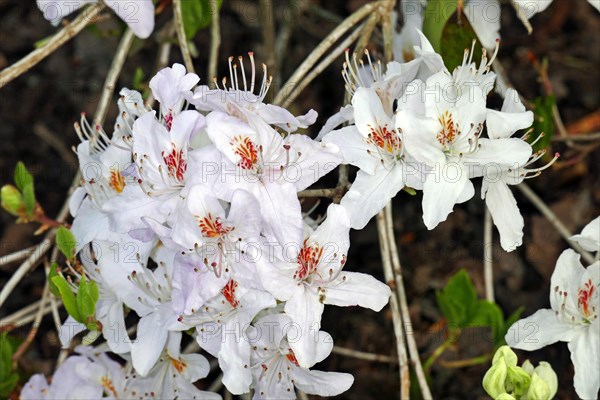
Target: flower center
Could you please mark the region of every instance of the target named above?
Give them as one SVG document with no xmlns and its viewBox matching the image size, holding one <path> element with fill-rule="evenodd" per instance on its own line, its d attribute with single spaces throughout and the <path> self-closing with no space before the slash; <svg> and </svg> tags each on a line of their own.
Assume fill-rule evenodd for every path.
<svg viewBox="0 0 600 400">
<path fill-rule="evenodd" d="M 181 374 L 182 374 L 187 367 L 187 364 L 179 359 L 175 359 L 175 358 L 169 356 L 169 358 L 174 368 Z"/>
<path fill-rule="evenodd" d="M 168 170 L 168 174 L 172 177 L 176 179 L 181 182 L 184 180 L 184 175 L 187 168 L 187 163 L 183 156 L 183 150 L 177 151 L 174 146 L 170 153 L 166 154 L 163 150 L 162 154 L 163 158 Z"/>
<path fill-rule="evenodd" d="M 369 129 L 370 131 L 368 137 L 370 142 L 388 153 L 393 154 L 397 153 L 400 149 L 401 144 L 401 140 L 394 130 L 388 129 L 387 125 L 380 127 L 374 127 L 369 124 Z"/>
<path fill-rule="evenodd" d="M 239 302 L 236 298 L 235 296 L 235 292 L 238 286 L 237 282 L 233 280 L 229 280 L 228 282 L 223 288 L 221 292 L 225 298 L 230 304 L 233 308 L 237 308 L 239 304 Z"/>
<path fill-rule="evenodd" d="M 222 237 L 233 230 L 235 228 L 228 226 L 224 226 L 219 217 L 215 218 L 214 219 L 210 213 L 207 216 L 202 218 L 198 216 L 195 217 L 198 219 L 198 224 L 204 237 L 215 238 Z"/>
<path fill-rule="evenodd" d="M 256 146 L 249 137 L 245 136 L 237 135 L 230 143 L 234 148 L 234 152 L 240 159 L 237 164 L 240 168 L 247 170 L 248 169 L 253 169 L 258 159 L 258 154 Z"/>
<path fill-rule="evenodd" d="M 304 242 L 304 246 L 299 252 L 297 261 L 298 267 L 294 275 L 294 279 L 302 281 L 306 279 L 312 275 L 316 273 L 320 260 L 323 254 L 323 249 L 316 243 L 311 246 L 307 246 L 307 239 Z"/>
<path fill-rule="evenodd" d="M 115 169 L 111 169 L 110 174 L 109 184 L 117 193 L 121 193 L 126 185 L 125 180 L 123 176 L 120 171 Z"/>
<path fill-rule="evenodd" d="M 584 317 L 589 320 L 592 315 L 595 311 L 595 307 L 592 305 L 590 310 L 590 303 L 595 290 L 594 286 L 591 279 L 587 279 L 589 280 L 584 284 L 583 288 L 579 289 L 578 294 L 578 308 L 580 308 Z"/>
<path fill-rule="evenodd" d="M 452 144 L 455 139 L 460 133 L 459 126 L 453 120 L 452 114 L 446 111 L 437 119 L 442 126 L 442 128 L 436 137 L 440 144 L 444 146 L 448 146 Z"/>
<path fill-rule="evenodd" d="M 297 366 L 299 366 L 298 360 L 296 358 L 294 353 L 292 349 L 289 349 L 289 352 L 285 355 L 288 361 L 289 361 Z"/>
</svg>

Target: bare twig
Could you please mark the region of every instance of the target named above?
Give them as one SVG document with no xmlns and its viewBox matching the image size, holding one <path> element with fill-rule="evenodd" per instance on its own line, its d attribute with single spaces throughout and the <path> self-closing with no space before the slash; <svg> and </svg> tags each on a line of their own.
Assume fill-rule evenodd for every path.
<svg viewBox="0 0 600 400">
<path fill-rule="evenodd" d="M 393 228 L 393 222 L 392 207 L 391 202 L 384 208 L 387 234 L 392 261 L 394 276 L 395 274 L 395 287 L 399 301 L 401 316 L 405 333 L 409 354 L 414 366 L 414 370 L 421 390 L 422 397 L 426 400 L 432 399 L 432 395 L 428 386 L 425 374 L 420 358 L 412 326 L 405 288 L 402 275 L 402 268 L 401 266 Z"/>
<path fill-rule="evenodd" d="M 483 252 L 484 278 L 486 299 L 491 302 L 495 302 L 493 279 L 493 228 L 492 217 L 490 212 L 486 207 L 484 219 L 484 247 Z"/>
<path fill-rule="evenodd" d="M 221 41 L 220 28 L 220 22 L 218 6 L 216 0 L 210 0 L 210 6 L 213 11 L 211 14 L 211 45 L 209 54 L 208 77 L 209 82 L 213 78 L 217 76 L 217 66 L 219 49 Z"/>
<path fill-rule="evenodd" d="M 77 163 L 77 159 L 72 150 L 69 149 L 62 138 L 59 137 L 53 132 L 45 125 L 41 123 L 34 124 L 33 131 L 34 133 L 56 151 L 61 158 L 70 165 L 74 165 Z"/>
<path fill-rule="evenodd" d="M 533 190 L 525 183 L 522 183 L 516 186 L 534 205 L 548 220 L 555 228 L 570 246 L 572 248 L 579 253 L 587 263 L 592 264 L 594 261 L 594 257 L 586 251 L 576 242 L 570 239 L 572 235 L 566 227 L 555 214 Z"/>
<path fill-rule="evenodd" d="M 17 261 L 23 261 L 23 258 L 29 256 L 36 248 L 36 246 L 32 246 L 25 249 L 20 250 L 4 256 L 0 257 L 0 266 L 2 266 L 10 264 Z"/>
<path fill-rule="evenodd" d="M 0 88 L 1 88 L 16 78 L 30 69 L 76 35 L 87 26 L 88 23 L 97 17 L 104 6 L 103 2 L 99 2 L 85 9 L 70 23 L 49 39 L 45 45 L 33 51 L 16 63 L 6 68 L 0 72 Z"/>
<path fill-rule="evenodd" d="M 33 341 L 36 335 L 39 328 L 40 323 L 44 314 L 44 306 L 50 294 L 48 281 L 46 280 L 44 287 L 43 292 L 38 310 L 35 317 L 33 324 L 25 340 L 21 344 L 15 352 L 12 357 L 13 363 L 16 364 L 27 350 Z"/>
<path fill-rule="evenodd" d="M 187 72 L 191 73 L 195 73 L 191 55 L 184 29 L 182 12 L 181 7 L 181 0 L 173 0 L 174 19 L 178 40 L 184 60 L 186 66 Z"/>
<path fill-rule="evenodd" d="M 302 79 L 317 62 L 327 50 L 349 30 L 364 18 L 374 11 L 380 2 L 376 2 L 366 4 L 347 18 L 339 25 L 311 52 L 300 66 L 296 70 L 288 80 L 281 88 L 272 104 L 281 104 L 296 86 L 300 83 Z"/>
<path fill-rule="evenodd" d="M 358 37 L 363 29 L 364 29 L 365 23 L 364 23 L 356 29 L 325 58 L 312 70 L 290 94 L 286 99 L 282 105 L 284 108 L 293 102 L 296 98 L 316 77 L 339 57 Z"/>
<path fill-rule="evenodd" d="M 400 389 L 400 400 L 409 399 L 410 387 L 410 379 L 408 365 L 408 359 L 402 322 L 399 306 L 399 300 L 394 289 L 390 298 L 394 331 L 396 339 L 397 352 L 399 363 Z M 385 215 L 383 210 L 376 216 L 384 274 L 387 283 L 392 288 L 396 285 L 393 272 L 390 256 L 389 242 L 387 233 Z"/>
<path fill-rule="evenodd" d="M 398 359 L 396 358 L 384 355 L 369 353 L 346 348 L 337 346 L 334 346 L 332 352 L 335 354 L 354 358 L 367 361 L 372 361 L 385 363 L 396 364 L 398 363 Z"/>
<path fill-rule="evenodd" d="M 273 8 L 273 0 L 259 0 L 261 12 L 261 22 L 263 43 L 266 55 L 265 63 L 267 64 L 269 70 L 275 71 L 274 80 L 277 88 L 279 84 L 279 78 L 277 74 L 277 69 L 275 68 L 275 30 Z"/>
<path fill-rule="evenodd" d="M 123 36 L 117 49 L 103 87 L 103 92 L 96 110 L 95 117 L 96 123 L 101 124 L 105 117 L 115 88 L 116 83 L 121 71 L 127 55 L 133 42 L 134 36 L 132 29 L 127 29 Z"/>
<path fill-rule="evenodd" d="M 596 132 L 594 133 L 585 134 L 569 135 L 564 137 L 560 136 L 559 137 L 555 136 L 553 136 L 551 140 L 554 142 L 573 141 L 592 141 L 599 140 L 600 138 L 600 132 Z"/>
</svg>

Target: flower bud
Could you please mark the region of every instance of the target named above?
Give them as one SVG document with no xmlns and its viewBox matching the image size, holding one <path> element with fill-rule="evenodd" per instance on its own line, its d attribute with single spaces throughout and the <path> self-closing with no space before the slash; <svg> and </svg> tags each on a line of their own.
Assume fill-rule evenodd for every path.
<svg viewBox="0 0 600 400">
<path fill-rule="evenodd" d="M 1 198 L 1 205 L 6 211 L 15 216 L 20 217 L 24 212 L 25 207 L 23 201 L 22 196 L 19 190 L 15 187 L 11 185 L 6 185 L 1 188 L 0 192 Z"/>
</svg>

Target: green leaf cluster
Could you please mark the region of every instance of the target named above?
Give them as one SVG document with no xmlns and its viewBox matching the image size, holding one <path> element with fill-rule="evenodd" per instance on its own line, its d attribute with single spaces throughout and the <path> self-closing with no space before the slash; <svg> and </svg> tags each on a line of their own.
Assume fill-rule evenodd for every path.
<svg viewBox="0 0 600 400">
<path fill-rule="evenodd" d="M 19 375 L 13 369 L 12 357 L 17 347 L 17 345 L 14 339 L 8 336 L 7 332 L 2 332 L 0 335 L 0 398 L 7 398 L 16 385 L 19 379 Z"/>
<path fill-rule="evenodd" d="M 28 222 L 34 219 L 34 214 L 36 206 L 36 200 L 34 186 L 34 181 L 33 177 L 22 162 L 18 162 L 14 172 L 14 181 L 15 185 L 5 185 L 0 189 L 1 205 L 7 212 L 19 218 L 19 222 Z"/>
<path fill-rule="evenodd" d="M 58 248 L 63 255 L 69 260 L 73 260 L 75 256 L 76 242 L 74 235 L 72 234 L 70 230 L 62 226 L 57 229 L 56 235 L 56 243 Z"/>
<path fill-rule="evenodd" d="M 79 322 L 85 325 L 90 330 L 98 330 L 98 323 L 95 318 L 95 310 L 99 295 L 99 291 L 97 285 L 94 281 L 88 280 L 82 275 L 76 295 L 73 291 L 71 286 L 63 276 L 56 273 L 49 279 L 56 288 L 59 293 L 65 307 L 70 316 Z"/>
<path fill-rule="evenodd" d="M 556 103 L 555 97 L 552 94 L 547 96 L 543 96 L 536 98 L 533 102 L 534 124 L 533 122 L 534 134 L 528 138 L 530 143 L 536 140 L 541 133 L 545 135 L 533 144 L 534 151 L 546 150 L 550 145 L 555 129 L 553 121 L 553 109 Z"/>
<path fill-rule="evenodd" d="M 474 285 L 467 272 L 463 268 L 451 278 L 443 289 L 436 292 L 436 298 L 438 306 L 447 321 L 451 338 L 456 340 L 462 329 L 470 327 L 490 327 L 492 331 L 495 349 L 504 344 L 504 337 L 508 329 L 519 317 L 522 311 L 522 307 L 505 320 L 503 312 L 498 305 L 490 301 L 478 299 Z"/>
</svg>

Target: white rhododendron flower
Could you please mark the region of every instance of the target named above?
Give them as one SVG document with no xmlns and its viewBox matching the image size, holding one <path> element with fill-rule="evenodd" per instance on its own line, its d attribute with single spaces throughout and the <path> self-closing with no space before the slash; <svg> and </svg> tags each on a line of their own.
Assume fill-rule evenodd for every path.
<svg viewBox="0 0 600 400">
<path fill-rule="evenodd" d="M 102 0 L 110 8 L 126 23 L 136 36 L 143 39 L 148 38 L 154 29 L 154 5 L 152 0 L 138 0 L 134 1 L 126 0 Z M 87 4 L 99 2 L 96 0 L 36 0 L 38 8 L 43 12 L 45 18 L 55 26 L 57 26 L 63 18 Z"/>
<path fill-rule="evenodd" d="M 600 309 L 600 260 L 585 268 L 581 263 L 579 255 L 569 248 L 563 252 L 557 261 L 556 268 L 551 278 L 550 303 L 552 309 L 543 309 L 524 319 L 520 320 L 510 327 L 505 339 L 510 347 L 531 351 L 536 350 L 559 341 L 567 342 L 575 369 L 574 385 L 577 393 L 582 399 L 597 398 L 600 387 L 600 320 L 598 316 Z"/>
</svg>

